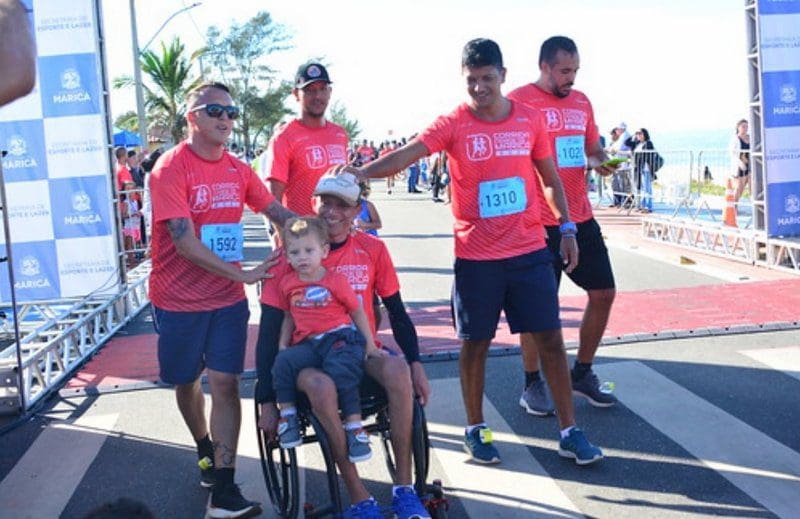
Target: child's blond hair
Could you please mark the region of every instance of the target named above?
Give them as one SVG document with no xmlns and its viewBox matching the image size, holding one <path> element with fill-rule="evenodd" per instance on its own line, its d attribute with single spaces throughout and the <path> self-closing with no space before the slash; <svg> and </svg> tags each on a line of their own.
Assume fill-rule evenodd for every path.
<svg viewBox="0 0 800 519">
<path fill-rule="evenodd" d="M 308 235 L 314 236 L 321 245 L 325 245 L 329 244 L 328 226 L 326 222 L 320 218 L 316 217 L 305 216 L 303 217 L 294 217 L 287 220 L 284 225 L 282 235 L 282 241 L 286 247 L 290 240 L 302 237 Z"/>
</svg>

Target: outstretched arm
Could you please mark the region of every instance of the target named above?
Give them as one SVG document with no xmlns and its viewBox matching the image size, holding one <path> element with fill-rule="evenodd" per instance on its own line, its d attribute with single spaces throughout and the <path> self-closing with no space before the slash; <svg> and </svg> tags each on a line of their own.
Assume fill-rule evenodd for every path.
<svg viewBox="0 0 800 519">
<path fill-rule="evenodd" d="M 0 107 L 29 93 L 34 88 L 36 72 L 36 49 L 25 6 L 20 0 L 0 0 Z"/>
</svg>

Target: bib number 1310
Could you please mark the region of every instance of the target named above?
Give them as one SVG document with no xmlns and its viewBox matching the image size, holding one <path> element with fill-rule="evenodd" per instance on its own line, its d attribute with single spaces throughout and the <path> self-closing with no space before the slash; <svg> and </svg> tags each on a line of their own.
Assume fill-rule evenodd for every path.
<svg viewBox="0 0 800 519">
<path fill-rule="evenodd" d="M 511 177 L 503 179 L 481 182 L 479 186 L 479 205 L 481 218 L 488 218 L 513 214 L 521 212 L 526 208 L 527 202 L 524 179 L 518 177 Z"/>
</svg>

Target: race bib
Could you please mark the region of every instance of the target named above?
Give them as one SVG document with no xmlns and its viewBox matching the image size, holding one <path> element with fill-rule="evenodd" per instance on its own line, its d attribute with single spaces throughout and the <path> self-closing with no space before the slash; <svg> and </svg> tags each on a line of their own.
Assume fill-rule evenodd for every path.
<svg viewBox="0 0 800 519">
<path fill-rule="evenodd" d="M 520 177 L 510 177 L 508 178 L 481 182 L 479 186 L 479 209 L 481 218 L 488 218 L 515 214 L 524 211 L 527 206 L 527 201 L 524 180 Z"/>
<path fill-rule="evenodd" d="M 243 260 L 243 226 L 240 222 L 236 224 L 206 224 L 201 227 L 201 242 L 225 262 L 234 262 Z"/>
<path fill-rule="evenodd" d="M 584 167 L 586 164 L 584 147 L 585 137 L 582 135 L 576 135 L 572 136 L 564 136 L 556 138 L 556 146 L 557 166 L 560 168 L 575 167 Z"/>
</svg>

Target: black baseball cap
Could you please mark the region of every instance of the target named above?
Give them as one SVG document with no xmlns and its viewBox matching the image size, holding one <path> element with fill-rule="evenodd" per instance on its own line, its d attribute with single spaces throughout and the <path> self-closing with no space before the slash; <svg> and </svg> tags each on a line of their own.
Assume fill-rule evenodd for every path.
<svg viewBox="0 0 800 519">
<path fill-rule="evenodd" d="M 314 82 L 323 81 L 328 84 L 332 83 L 329 78 L 326 68 L 321 64 L 312 62 L 302 65 L 298 70 L 295 79 L 295 88 L 301 89 Z"/>
</svg>

